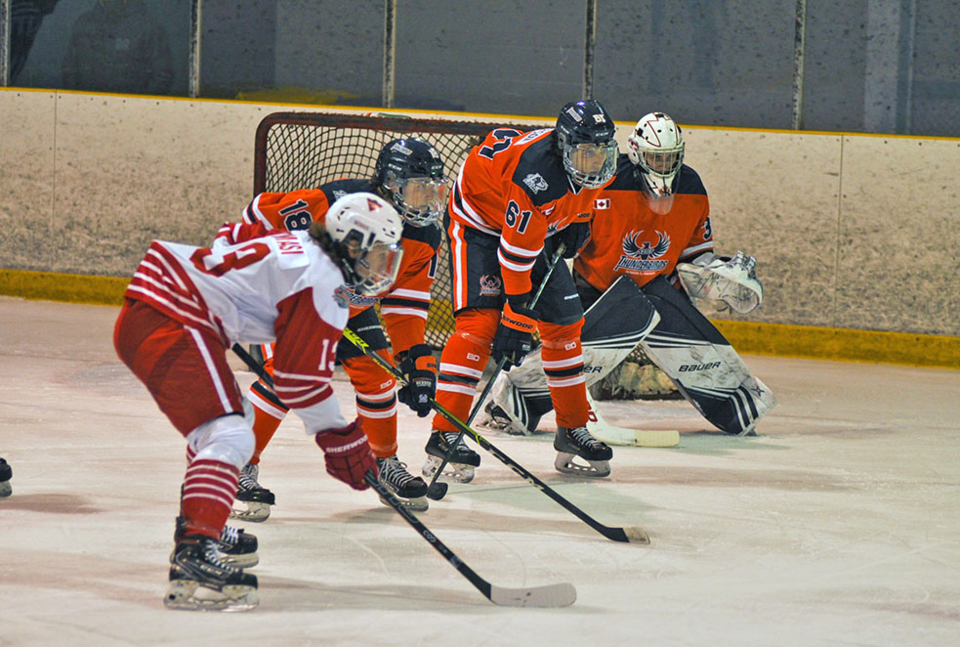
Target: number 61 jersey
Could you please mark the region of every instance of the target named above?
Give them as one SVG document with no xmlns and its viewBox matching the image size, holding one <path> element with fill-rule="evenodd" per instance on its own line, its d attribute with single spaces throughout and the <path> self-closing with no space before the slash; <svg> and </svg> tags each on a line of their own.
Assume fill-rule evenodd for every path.
<svg viewBox="0 0 960 647">
<path fill-rule="evenodd" d="M 261 343 L 276 341 L 274 360 L 276 393 L 291 407 L 301 409 L 320 403 L 332 394 L 329 382 L 333 374 L 336 347 L 348 318 L 348 303 L 345 298 L 341 271 L 306 231 L 266 233 L 261 225 L 234 225 L 231 234 L 232 244 L 217 243 L 210 249 L 163 241 L 154 241 L 136 271 L 124 296 L 146 303 L 187 327 L 207 329 L 220 337 L 227 348 L 234 342 Z"/>
</svg>

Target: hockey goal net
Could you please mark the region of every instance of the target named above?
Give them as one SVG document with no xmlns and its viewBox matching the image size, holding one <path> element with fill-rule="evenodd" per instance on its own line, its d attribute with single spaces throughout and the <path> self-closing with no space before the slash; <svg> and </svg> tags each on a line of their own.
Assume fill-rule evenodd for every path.
<svg viewBox="0 0 960 647">
<path fill-rule="evenodd" d="M 472 147 L 478 144 L 493 128 L 504 127 L 527 130 L 537 126 L 453 121 L 446 120 L 303 112 L 277 112 L 264 117 L 257 129 L 254 167 L 254 195 L 263 192 L 285 192 L 306 188 L 314 188 L 331 181 L 346 178 L 368 178 L 373 176 L 376 160 L 384 144 L 394 139 L 405 137 L 421 137 L 435 146 L 443 158 L 447 175 L 453 180 Z M 432 301 L 427 324 L 427 343 L 441 349 L 455 326 L 451 306 L 452 288 L 446 240 L 439 251 L 438 268 L 432 291 Z M 602 399 L 656 396 L 657 389 L 642 372 L 654 368 L 640 355 L 635 353 L 604 384 L 593 390 Z"/>
</svg>

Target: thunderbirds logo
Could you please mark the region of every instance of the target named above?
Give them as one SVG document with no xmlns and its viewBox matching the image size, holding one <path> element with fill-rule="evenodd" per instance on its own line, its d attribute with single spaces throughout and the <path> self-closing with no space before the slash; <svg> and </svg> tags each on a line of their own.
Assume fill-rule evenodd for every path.
<svg viewBox="0 0 960 647">
<path fill-rule="evenodd" d="M 668 265 L 668 260 L 660 258 L 668 251 L 670 244 L 670 238 L 665 233 L 657 231 L 658 241 L 652 247 L 649 240 L 638 244 L 637 240 L 644 231 L 632 231 L 625 236 L 622 243 L 623 254 L 613 271 L 622 269 L 627 271 L 656 272 L 662 271 Z"/>
</svg>

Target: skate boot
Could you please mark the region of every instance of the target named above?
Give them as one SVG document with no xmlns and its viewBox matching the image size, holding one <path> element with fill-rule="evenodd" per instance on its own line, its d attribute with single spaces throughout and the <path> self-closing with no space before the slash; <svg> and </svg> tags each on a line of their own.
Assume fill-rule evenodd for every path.
<svg viewBox="0 0 960 647">
<path fill-rule="evenodd" d="M 257 578 L 223 561 L 218 540 L 198 535 L 191 535 L 184 538 L 177 544 L 169 574 L 170 585 L 163 602 L 167 608 L 185 610 L 242 611 L 254 608 L 259 604 Z"/>
<path fill-rule="evenodd" d="M 270 507 L 275 504 L 275 497 L 273 493 L 258 483 L 259 465 L 247 463 L 240 473 L 236 500 L 229 516 L 240 520 L 260 523 L 267 520 L 270 515 Z"/>
<path fill-rule="evenodd" d="M 11 496 L 12 490 L 10 482 L 12 478 L 12 470 L 6 460 L 0 457 L 0 498 Z"/>
<path fill-rule="evenodd" d="M 456 432 L 447 432 L 433 431 L 425 448 L 428 457 L 422 470 L 423 476 L 431 479 L 440 466 L 453 444 L 458 442 L 460 434 Z M 475 477 L 475 468 L 480 465 L 480 458 L 479 454 L 467 447 L 461 438 L 455 451 L 446 466 L 445 473 L 449 473 L 454 481 L 461 483 L 469 483 Z"/>
<path fill-rule="evenodd" d="M 223 529 L 217 543 L 222 559 L 226 564 L 239 568 L 250 568 L 255 566 L 259 563 L 258 548 L 258 541 L 256 536 L 241 529 L 226 525 Z M 183 516 L 178 516 L 176 520 L 176 528 L 174 538 L 175 546 L 178 546 L 185 537 L 186 524 Z M 170 562 L 174 563 L 176 552 L 176 547 L 170 557 Z"/>
<path fill-rule="evenodd" d="M 428 489 L 427 485 L 422 478 L 412 476 L 406 469 L 407 465 L 399 460 L 396 455 L 386 458 L 376 458 L 379 471 L 379 479 L 399 500 L 404 506 L 412 510 L 421 512 L 428 510 L 428 502 L 426 496 Z M 387 503 L 381 496 L 381 500 L 385 505 Z"/>
<path fill-rule="evenodd" d="M 554 446 L 558 453 L 554 468 L 563 473 L 594 477 L 604 477 L 609 475 L 611 471 L 609 462 L 612 457 L 612 451 L 607 445 L 591 436 L 585 427 L 568 428 L 559 425 L 554 442 Z M 575 457 L 586 460 L 587 466 L 574 462 Z"/>
</svg>

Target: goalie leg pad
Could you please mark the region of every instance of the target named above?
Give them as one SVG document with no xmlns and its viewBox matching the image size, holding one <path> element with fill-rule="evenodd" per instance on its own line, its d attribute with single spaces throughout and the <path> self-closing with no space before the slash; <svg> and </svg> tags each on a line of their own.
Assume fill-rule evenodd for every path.
<svg viewBox="0 0 960 647">
<path fill-rule="evenodd" d="M 662 318 L 654 330 L 641 344 L 646 353 L 674 382 L 683 396 L 710 422 L 725 433 L 742 435 L 752 432 L 757 422 L 776 405 L 776 399 L 770 390 L 759 380 L 751 375 L 749 369 L 723 336 L 693 305 L 685 296 L 670 285 L 665 278 L 659 277 L 642 288 Z"/>
</svg>

